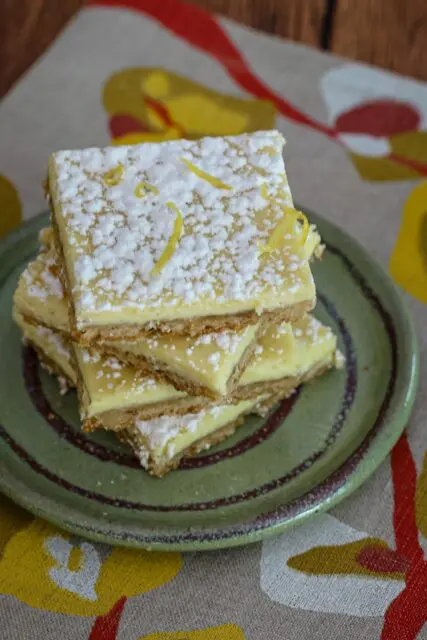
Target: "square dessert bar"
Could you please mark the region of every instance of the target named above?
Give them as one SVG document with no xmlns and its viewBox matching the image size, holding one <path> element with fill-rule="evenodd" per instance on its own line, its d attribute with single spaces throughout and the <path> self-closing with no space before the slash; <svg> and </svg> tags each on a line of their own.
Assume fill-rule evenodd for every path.
<svg viewBox="0 0 427 640">
<path fill-rule="evenodd" d="M 279 398 L 288 395 L 302 383 L 306 382 L 320 375 L 332 367 L 341 368 L 344 363 L 344 358 L 337 347 L 337 338 L 331 328 L 323 324 L 313 316 L 308 314 L 292 323 L 271 323 L 263 334 L 258 340 L 253 359 L 240 377 L 237 391 L 239 399 L 251 398 L 255 395 L 263 393 L 277 394 Z"/>
<path fill-rule="evenodd" d="M 314 318 L 308 316 L 299 320 L 292 326 L 285 323 L 270 326 L 263 336 L 259 339 L 255 357 L 246 370 L 232 393 L 213 402 L 210 397 L 188 394 L 153 376 L 153 371 L 141 371 L 112 357 L 98 352 L 92 348 L 81 348 L 74 344 L 74 348 L 66 335 L 24 317 L 15 306 L 13 315 L 26 340 L 35 348 L 44 367 L 59 377 L 62 389 L 66 390 L 67 385 L 78 387 L 80 410 L 84 430 L 91 431 L 99 428 L 116 431 L 133 426 L 136 419 L 149 420 L 168 415 L 177 416 L 199 411 L 214 405 L 238 404 L 244 400 L 251 400 L 261 395 L 277 400 L 288 395 L 301 383 L 313 378 L 329 368 L 340 365 L 335 336 L 332 331 Z"/>
<path fill-rule="evenodd" d="M 337 341 L 331 330 L 309 316 L 305 316 L 291 325 L 287 323 L 268 323 L 260 335 L 257 330 L 258 324 L 233 332 L 211 333 L 195 338 L 161 334 L 155 337 L 146 337 L 136 342 L 113 342 L 115 353 L 119 359 L 111 358 L 108 352 L 109 344 L 103 345 L 102 353 L 96 349 L 75 347 L 74 368 L 70 376 L 67 351 L 71 350 L 66 301 L 57 273 L 59 268 L 51 248 L 45 248 L 21 275 L 14 299 L 14 309 L 21 318 L 20 324 L 26 337 L 44 356 L 43 361 L 53 361 L 64 369 L 67 377 L 79 381 L 82 416 L 86 428 L 121 428 L 137 410 L 146 418 L 164 414 L 179 414 L 205 406 L 214 399 L 223 403 L 233 403 L 267 391 L 284 393 L 294 388 L 307 376 L 311 378 L 322 365 L 332 366 Z M 28 326 L 25 331 L 21 324 L 25 321 Z M 114 362 L 114 372 L 109 364 Z"/>
<path fill-rule="evenodd" d="M 220 332 L 212 332 L 195 337 L 172 334 L 161 334 L 146 337 L 134 342 L 126 341 L 116 341 L 103 343 L 102 347 L 105 352 L 115 355 L 121 360 L 131 364 L 138 369 L 151 369 L 182 391 L 195 395 L 203 395 L 215 399 L 229 395 L 236 386 L 242 373 L 250 362 L 257 344 L 257 338 L 262 332 L 263 320 L 257 323 L 237 330 L 224 330 Z"/>
<path fill-rule="evenodd" d="M 56 246 L 64 266 L 63 277 L 70 305 L 71 328 L 82 345 L 98 340 L 134 339 L 151 330 L 192 335 L 255 324 L 264 312 L 277 321 L 296 319 L 315 305 L 315 288 L 304 245 L 309 227 L 305 217 L 294 211 L 282 156 L 283 137 L 274 130 L 231 137 L 205 138 L 195 141 L 182 140 L 126 146 L 55 152 L 49 160 L 48 184 Z"/>
<path fill-rule="evenodd" d="M 100 428 L 117 431 L 134 422 L 136 415 L 146 420 L 164 415 L 180 415 L 193 411 L 197 411 L 211 403 L 210 399 L 203 396 L 191 396 L 177 389 L 167 382 L 154 377 L 151 371 L 141 371 L 123 363 L 114 357 L 104 355 L 91 348 L 81 348 L 74 345 L 74 364 L 76 372 L 81 419 L 84 431 L 92 431 Z"/>
<path fill-rule="evenodd" d="M 312 317 L 308 315 L 292 324 L 284 323 L 269 326 L 266 332 L 259 338 L 255 356 L 238 381 L 233 391 L 212 401 L 209 397 L 184 392 L 152 376 L 152 371 L 143 372 L 112 358 L 90 349 L 75 347 L 79 394 L 82 415 L 86 429 L 104 428 L 118 430 L 134 422 L 135 418 L 144 420 L 169 415 L 177 416 L 217 405 L 238 405 L 244 400 L 252 400 L 261 396 L 278 399 L 291 393 L 300 384 L 317 376 L 329 369 L 340 364 L 336 337 L 331 329 Z"/>
<path fill-rule="evenodd" d="M 194 405 L 189 402 L 186 407 L 180 405 L 187 395 L 130 369 L 113 358 L 103 358 L 80 348 L 78 358 L 73 358 L 71 346 L 60 334 L 44 326 L 28 323 L 15 309 L 13 317 L 22 330 L 25 339 L 35 347 L 43 366 L 58 377 L 63 391 L 69 386 L 79 386 L 83 376 L 85 388 L 81 401 L 82 412 L 98 412 L 92 419 L 84 420 L 85 428 L 102 428 L 115 431 L 120 438 L 130 444 L 143 467 L 155 476 L 162 476 L 178 466 L 180 460 L 217 444 L 230 436 L 243 421 L 244 415 L 254 412 L 262 415 L 284 396 L 292 392 L 297 384 L 319 374 L 323 370 L 338 363 L 335 340 L 331 331 L 313 319 L 300 320 L 293 331 L 277 331 L 278 342 L 271 349 L 273 333 L 259 352 L 258 364 L 254 363 L 248 384 L 240 386 L 241 398 L 237 394 L 234 403 L 226 405 L 216 404 Z M 279 364 L 279 355 L 284 348 L 288 351 L 289 363 L 275 367 L 273 363 Z M 272 372 L 268 378 L 265 365 L 269 361 Z M 292 337 L 295 333 L 297 344 L 293 344 Z M 201 396 L 192 399 L 197 403 Z"/>
<path fill-rule="evenodd" d="M 249 400 L 244 400 L 234 405 L 214 406 L 195 413 L 191 413 L 181 416 L 164 416 L 148 421 L 137 419 L 132 426 L 120 433 L 120 438 L 130 444 L 142 467 L 155 477 L 161 477 L 177 467 L 183 457 L 187 458 L 218 444 L 233 434 L 237 427 L 243 424 L 244 418 L 249 413 L 267 410 L 270 403 L 268 397 L 260 396 Z"/>
<path fill-rule="evenodd" d="M 130 365 L 133 370 L 148 371 L 179 389 L 193 395 L 202 395 L 214 398 L 230 394 L 253 354 L 262 321 L 235 331 L 225 330 L 219 333 L 210 333 L 194 338 L 172 334 L 160 334 L 140 337 L 138 341 L 115 341 L 103 344 L 100 348 L 102 352 L 116 357 Z M 66 298 L 61 282 L 57 275 L 60 269 L 59 263 L 52 248 L 47 247 L 43 249 L 34 261 L 29 264 L 22 274 L 15 293 L 14 302 L 16 309 L 31 322 L 49 327 L 55 331 L 63 333 L 66 340 L 70 340 L 70 332 Z"/>
<path fill-rule="evenodd" d="M 12 313 L 15 322 L 21 330 L 24 342 L 31 345 L 35 349 L 40 363 L 51 375 L 55 375 L 58 378 L 61 394 L 65 394 L 69 388 L 73 388 L 77 386 L 77 374 L 72 355 L 72 349 L 70 343 L 63 334 L 45 326 L 37 324 L 21 314 L 14 305 Z"/>
<path fill-rule="evenodd" d="M 258 338 L 268 323 L 262 319 L 256 323 L 240 329 L 208 333 L 198 337 L 182 336 L 175 334 L 159 334 L 143 336 L 134 341 L 104 341 L 100 347 L 102 351 L 116 356 L 121 360 L 141 370 L 151 369 L 178 388 L 192 394 L 203 394 L 213 398 L 230 393 L 250 360 Z M 58 276 L 61 269 L 52 241 L 51 229 L 44 229 L 41 234 L 42 252 L 28 267 L 21 276 L 15 295 L 15 304 L 24 315 L 34 316 L 37 321 L 54 329 L 70 333 L 66 296 Z M 310 259 L 321 252 L 320 237 L 316 230 L 310 227 L 305 243 L 306 256 Z"/>
</svg>

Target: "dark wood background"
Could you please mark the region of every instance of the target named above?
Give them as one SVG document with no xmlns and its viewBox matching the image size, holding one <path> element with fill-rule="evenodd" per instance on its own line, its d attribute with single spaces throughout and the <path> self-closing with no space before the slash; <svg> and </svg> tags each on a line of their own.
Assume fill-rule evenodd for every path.
<svg viewBox="0 0 427 640">
<path fill-rule="evenodd" d="M 427 80 L 427 0 L 191 0 L 196 4 L 255 28 L 345 56 L 370 63 L 421 79 Z M 84 3 L 84 0 L 0 0 L 0 96 L 4 95 L 17 79 L 48 46 L 66 23 Z"/>
</svg>

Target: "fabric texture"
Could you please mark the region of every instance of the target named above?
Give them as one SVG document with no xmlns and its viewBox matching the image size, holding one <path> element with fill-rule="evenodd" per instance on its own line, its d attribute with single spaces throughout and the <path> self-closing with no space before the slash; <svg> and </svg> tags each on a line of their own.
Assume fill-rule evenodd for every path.
<svg viewBox="0 0 427 640">
<path fill-rule="evenodd" d="M 405 292 L 417 326 L 421 350 L 421 386 L 411 422 L 386 462 L 358 492 L 331 512 L 275 538 L 246 548 L 203 554 L 153 553 L 120 549 L 85 541 L 64 533 L 1 498 L 0 547 L 0 615 L 3 639 L 178 640 L 285 640 L 381 638 L 385 640 L 427 638 L 427 566 L 424 555 L 427 544 L 427 438 L 425 427 L 427 388 L 425 366 L 427 306 L 427 85 L 251 31 L 178 0 L 102 0 L 91 2 L 0 104 L 0 235 L 45 209 L 41 186 L 52 149 L 237 133 L 276 126 L 287 137 L 286 158 L 288 175 L 296 203 L 341 225 L 386 267 Z"/>
</svg>

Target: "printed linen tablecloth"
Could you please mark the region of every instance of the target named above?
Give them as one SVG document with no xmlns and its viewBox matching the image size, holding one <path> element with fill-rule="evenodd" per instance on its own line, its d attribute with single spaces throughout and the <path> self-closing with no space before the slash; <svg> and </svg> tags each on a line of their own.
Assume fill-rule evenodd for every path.
<svg viewBox="0 0 427 640">
<path fill-rule="evenodd" d="M 340 224 L 388 268 L 395 281 L 405 289 L 416 320 L 422 355 L 426 345 L 427 259 L 427 85 L 256 33 L 177 0 L 108 0 L 90 3 L 0 105 L 0 233 L 5 233 L 46 207 L 40 187 L 52 149 L 224 134 L 278 127 L 288 140 L 284 155 L 296 203 Z M 284 640 L 380 638 L 384 640 L 427 638 L 427 493 L 427 383 L 422 363 L 420 395 L 411 422 L 388 459 L 362 489 L 331 512 L 264 543 L 228 551 L 183 555 L 112 548 L 72 537 L 1 498 L 0 547 L 0 634 L 2 639 L 235 640 Z"/>
</svg>

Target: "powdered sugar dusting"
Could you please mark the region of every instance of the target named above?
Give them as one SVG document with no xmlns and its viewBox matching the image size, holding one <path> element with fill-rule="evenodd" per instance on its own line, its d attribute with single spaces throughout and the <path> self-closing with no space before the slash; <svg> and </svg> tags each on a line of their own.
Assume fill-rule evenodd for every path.
<svg viewBox="0 0 427 640">
<path fill-rule="evenodd" d="M 165 416 L 146 421 L 137 419 L 135 425 L 141 435 L 146 438 L 150 449 L 163 449 L 167 446 L 166 453 L 167 457 L 172 457 L 174 449 L 167 447 L 169 441 L 173 440 L 180 433 L 188 432 L 195 433 L 199 428 L 205 419 L 211 417 L 218 419 L 226 407 L 224 406 L 215 406 L 208 410 L 204 410 L 197 413 L 188 414 L 181 416 Z"/>
<path fill-rule="evenodd" d="M 194 342 L 195 346 L 203 345 L 207 345 L 211 344 L 213 339 L 214 339 L 214 334 L 210 333 L 209 334 L 205 334 L 198 337 Z"/>
<path fill-rule="evenodd" d="M 102 393 L 107 392 L 112 393 L 120 389 L 123 391 L 125 400 L 129 400 L 139 395 L 154 389 L 161 385 L 155 379 L 143 372 L 128 366 L 113 356 L 105 356 L 94 349 L 82 349 L 78 350 L 81 355 L 81 365 L 82 373 L 87 385 L 89 385 L 92 393 Z"/>
<path fill-rule="evenodd" d="M 136 451 L 135 451 L 141 465 L 144 469 L 148 469 L 149 457 L 149 453 L 148 449 L 144 446 L 140 445 Z"/>
<path fill-rule="evenodd" d="M 203 411 L 193 414 L 187 414 L 183 416 L 164 416 L 147 421 L 137 419 L 135 425 L 141 435 L 145 436 L 149 442 L 149 447 L 155 449 L 159 448 L 163 449 L 169 441 L 173 439 L 181 432 L 195 432 L 204 418 L 206 417 L 207 411 Z"/>
<path fill-rule="evenodd" d="M 343 354 L 338 348 L 335 353 L 335 365 L 337 369 L 342 369 L 344 366 L 346 362 L 345 356 Z"/>
<path fill-rule="evenodd" d="M 148 376 L 145 377 L 141 375 L 140 376 L 136 376 L 134 380 L 132 381 L 131 388 L 125 392 L 125 398 L 128 399 L 140 394 L 147 392 L 156 388 L 159 384 L 155 379 Z"/>
<path fill-rule="evenodd" d="M 219 352 L 215 352 L 211 354 L 210 354 L 208 358 L 208 361 L 212 366 L 214 370 L 218 370 L 221 358 L 221 354 Z"/>
<path fill-rule="evenodd" d="M 143 343 L 139 347 L 143 355 L 163 362 L 172 367 L 177 363 L 183 363 L 194 371 L 204 374 L 221 371 L 227 378 L 239 360 L 248 344 L 254 339 L 259 325 L 258 324 L 234 331 L 229 330 L 221 332 L 211 333 L 194 338 L 187 336 L 156 335 L 155 337 L 145 337 Z M 178 365 L 179 370 L 182 371 L 182 366 Z"/>
<path fill-rule="evenodd" d="M 324 325 L 312 315 L 308 315 L 303 319 L 301 320 L 292 328 L 295 339 L 302 341 L 307 342 L 313 345 L 317 344 L 321 344 L 334 338 L 333 333 L 329 326 Z"/>
<path fill-rule="evenodd" d="M 234 353 L 237 349 L 239 345 L 241 338 L 242 337 L 235 333 L 236 332 L 225 331 L 223 332 L 214 334 L 214 340 L 219 348 L 223 351 L 231 353 Z"/>
<path fill-rule="evenodd" d="M 30 297 L 36 297 L 45 300 L 49 297 L 54 297 L 60 299 L 64 299 L 64 291 L 60 280 L 58 276 L 58 264 L 56 258 L 53 253 L 44 254 L 43 263 L 38 259 L 28 265 L 22 275 L 26 285 L 26 289 Z M 41 265 L 43 265 L 43 269 L 40 269 Z"/>
<path fill-rule="evenodd" d="M 54 347 L 57 354 L 69 361 L 71 357 L 70 350 L 66 343 L 58 333 L 45 326 L 39 325 L 36 327 L 36 331 L 39 336 L 46 338 L 49 343 Z"/>
<path fill-rule="evenodd" d="M 169 142 L 77 151 L 61 151 L 53 155 L 58 200 L 55 204 L 55 215 L 62 217 L 65 236 L 73 257 L 68 267 L 73 273 L 75 285 L 73 293 L 76 312 L 107 311 L 111 309 L 173 307 L 211 298 L 221 302 L 246 300 L 257 306 L 257 298 L 265 289 L 284 288 L 297 292 L 302 283 L 300 266 L 307 264 L 301 251 L 300 261 L 289 260 L 296 250 L 292 243 L 276 256 L 260 256 L 259 245 L 266 242 L 271 229 L 271 222 L 281 216 L 283 204 L 292 205 L 281 153 L 284 140 L 278 132 L 269 131 L 224 138 L 207 138 L 197 141 L 178 140 Z M 152 271 L 170 241 L 176 217 L 176 207 L 182 216 L 183 230 L 171 256 L 158 274 Z M 263 185 L 270 195 L 267 201 L 261 194 Z M 137 189 L 143 183 L 148 189 Z"/>
<path fill-rule="evenodd" d="M 82 358 L 84 363 L 91 364 L 99 363 L 101 359 L 101 355 L 97 351 L 93 350 L 82 350 Z"/>
</svg>

